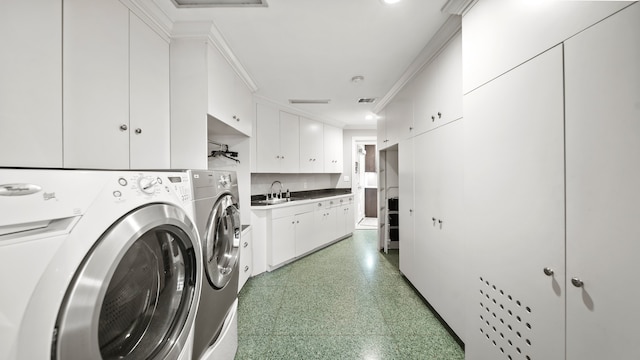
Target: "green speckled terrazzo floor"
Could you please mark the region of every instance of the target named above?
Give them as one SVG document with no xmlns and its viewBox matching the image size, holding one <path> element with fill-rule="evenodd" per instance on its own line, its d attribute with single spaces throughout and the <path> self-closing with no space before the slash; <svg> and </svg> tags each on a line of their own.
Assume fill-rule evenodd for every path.
<svg viewBox="0 0 640 360">
<path fill-rule="evenodd" d="M 239 295 L 238 329 L 239 343 L 236 359 L 356 359 L 377 360 L 388 359 L 453 360 L 464 359 L 464 352 L 398 270 L 398 253 L 383 254 L 377 250 L 377 235 L 375 230 L 356 230 L 353 236 L 277 270 L 250 278 Z"/>
</svg>

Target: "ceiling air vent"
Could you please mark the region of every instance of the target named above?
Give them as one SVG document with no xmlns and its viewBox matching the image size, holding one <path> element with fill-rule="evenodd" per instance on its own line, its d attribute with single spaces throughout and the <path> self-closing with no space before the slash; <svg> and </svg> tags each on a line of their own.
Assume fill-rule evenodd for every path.
<svg viewBox="0 0 640 360">
<path fill-rule="evenodd" d="M 264 7 L 268 6 L 267 0 L 172 0 L 176 7 L 181 8 L 193 8 L 216 7 L 253 7 L 262 6 Z"/>
<path fill-rule="evenodd" d="M 360 98 L 359 100 L 358 98 L 358 103 L 374 103 L 376 100 L 376 98 Z"/>
<path fill-rule="evenodd" d="M 331 99 L 289 99 L 289 103 L 292 104 L 329 104 L 330 100 Z"/>
</svg>

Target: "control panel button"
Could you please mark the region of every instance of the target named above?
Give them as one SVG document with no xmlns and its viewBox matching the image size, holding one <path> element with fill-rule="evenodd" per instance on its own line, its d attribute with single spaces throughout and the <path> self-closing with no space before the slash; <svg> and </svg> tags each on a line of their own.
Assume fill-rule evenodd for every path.
<svg viewBox="0 0 640 360">
<path fill-rule="evenodd" d="M 121 178 L 118 179 L 118 183 L 122 186 L 127 186 L 128 184 L 127 180 L 126 179 L 121 177 Z"/>
</svg>

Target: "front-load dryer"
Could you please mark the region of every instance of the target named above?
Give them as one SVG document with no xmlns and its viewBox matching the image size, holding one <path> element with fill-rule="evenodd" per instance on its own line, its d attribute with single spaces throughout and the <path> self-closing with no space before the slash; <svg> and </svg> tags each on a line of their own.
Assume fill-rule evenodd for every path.
<svg viewBox="0 0 640 360">
<path fill-rule="evenodd" d="M 242 226 L 240 221 L 238 188 L 236 173 L 232 171 L 191 171 L 193 188 L 196 224 L 202 244 L 203 266 L 203 277 L 201 293 L 195 324 L 193 351 L 193 359 L 219 360 L 233 359 L 237 349 L 237 296 L 239 272 L 239 249 Z"/>
<path fill-rule="evenodd" d="M 0 169 L 0 285 L 4 292 L 0 299 L 0 359 L 19 360 L 44 359 L 190 359 L 188 343 L 193 327 L 202 279 L 202 257 L 198 234 L 193 220 L 185 209 L 191 202 L 190 178 L 182 174 L 123 171 L 107 171 Z"/>
</svg>

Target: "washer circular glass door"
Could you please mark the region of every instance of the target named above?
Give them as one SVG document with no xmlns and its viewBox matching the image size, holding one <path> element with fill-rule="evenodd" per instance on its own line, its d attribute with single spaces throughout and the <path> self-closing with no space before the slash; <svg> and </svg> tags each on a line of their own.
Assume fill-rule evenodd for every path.
<svg viewBox="0 0 640 360">
<path fill-rule="evenodd" d="M 176 358 L 184 346 L 193 318 L 192 308 L 196 297 L 197 275 L 197 233 L 194 226 L 181 209 L 167 204 L 153 204 L 133 211 L 122 218 L 103 235 L 93 250 L 85 259 L 67 292 L 63 306 L 58 316 L 54 353 L 58 359 L 154 359 Z"/>
<path fill-rule="evenodd" d="M 213 286 L 219 289 L 223 288 L 229 282 L 238 261 L 241 236 L 241 224 L 239 211 L 235 204 L 233 196 L 229 194 L 224 194 L 216 202 L 207 223 L 206 232 L 203 241 L 203 245 L 204 265 L 206 274 L 209 281 Z"/>
</svg>

